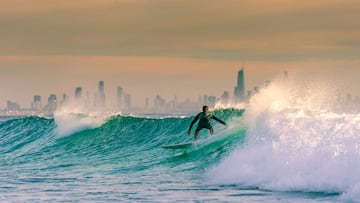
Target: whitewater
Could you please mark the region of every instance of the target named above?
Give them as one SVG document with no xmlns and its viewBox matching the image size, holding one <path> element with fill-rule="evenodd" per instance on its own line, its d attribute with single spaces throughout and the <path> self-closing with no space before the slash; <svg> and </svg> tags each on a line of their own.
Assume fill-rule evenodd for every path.
<svg viewBox="0 0 360 203">
<path fill-rule="evenodd" d="M 185 135 L 194 115 L 185 115 L 152 116 L 94 113 L 73 111 L 69 108 L 56 112 L 53 119 L 34 116 L 12 119 L 4 119 L 0 123 L 0 202 L 360 202 L 360 115 L 357 107 L 338 100 L 336 90 L 327 84 L 309 81 L 284 81 L 280 79 L 265 87 L 246 104 L 224 106 L 220 104 L 214 109 L 214 115 L 228 123 L 227 127 L 214 123 L 215 135 L 210 135 L 205 131 L 201 131 L 198 142 L 188 149 L 168 150 L 162 149 L 161 146 L 191 141 L 193 137 Z"/>
</svg>

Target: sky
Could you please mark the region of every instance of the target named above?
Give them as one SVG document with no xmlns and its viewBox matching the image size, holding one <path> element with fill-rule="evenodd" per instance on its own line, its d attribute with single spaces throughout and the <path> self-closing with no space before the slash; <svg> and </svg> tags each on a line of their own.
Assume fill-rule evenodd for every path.
<svg viewBox="0 0 360 203">
<path fill-rule="evenodd" d="M 246 85 L 247 89 L 271 79 L 286 70 L 292 73 L 319 78 L 327 78 L 339 83 L 347 83 L 347 92 L 360 95 L 359 85 L 360 67 L 360 0 L 328 0 L 306 1 L 282 0 L 226 0 L 222 1 L 208 0 L 189 1 L 185 0 L 74 0 L 70 1 L 34 0 L 0 0 L 0 108 L 4 108 L 7 100 L 17 101 L 24 106 L 29 106 L 34 94 L 41 94 L 44 100 L 52 93 L 73 95 L 75 87 L 80 86 L 89 91 L 95 90 L 98 80 L 104 80 L 108 96 L 115 94 L 116 86 L 120 85 L 133 96 L 133 100 L 136 105 L 143 105 L 145 96 L 151 98 L 159 94 L 170 100 L 175 96 L 197 100 L 198 96 L 205 93 L 211 95 L 220 96 L 225 90 L 231 92 L 236 84 L 236 73 L 241 67 L 245 68 Z"/>
</svg>

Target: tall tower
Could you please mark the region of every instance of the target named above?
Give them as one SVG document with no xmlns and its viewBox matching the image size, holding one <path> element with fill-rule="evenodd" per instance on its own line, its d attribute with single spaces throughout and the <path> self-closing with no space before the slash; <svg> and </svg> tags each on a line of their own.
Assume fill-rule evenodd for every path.
<svg viewBox="0 0 360 203">
<path fill-rule="evenodd" d="M 123 88 L 120 86 L 118 86 L 117 89 L 117 105 L 119 110 L 121 110 L 123 107 Z"/>
<path fill-rule="evenodd" d="M 77 102 L 81 101 L 82 97 L 82 88 L 80 87 L 76 87 L 75 92 L 75 99 Z"/>
<path fill-rule="evenodd" d="M 100 80 L 98 84 L 98 93 L 97 97 L 99 97 L 95 99 L 97 99 L 97 102 L 96 102 L 98 106 L 103 107 L 105 107 L 105 96 L 104 85 L 104 81 Z"/>
<path fill-rule="evenodd" d="M 33 102 L 33 110 L 37 110 L 37 111 L 41 110 L 41 96 L 39 95 L 34 95 Z"/>
<path fill-rule="evenodd" d="M 98 90 L 100 93 L 104 93 L 104 81 L 100 80 L 98 84 Z"/>
<path fill-rule="evenodd" d="M 243 102 L 245 99 L 245 87 L 244 74 L 244 70 L 243 67 L 240 71 L 239 69 L 237 81 L 237 85 L 234 89 L 234 92 L 235 100 L 239 102 Z"/>
</svg>

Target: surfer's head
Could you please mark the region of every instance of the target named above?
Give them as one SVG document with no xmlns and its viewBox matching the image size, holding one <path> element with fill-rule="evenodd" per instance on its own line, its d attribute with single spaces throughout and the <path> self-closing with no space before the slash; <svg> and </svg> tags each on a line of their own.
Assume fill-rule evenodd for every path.
<svg viewBox="0 0 360 203">
<path fill-rule="evenodd" d="M 209 109 L 208 106 L 204 105 L 202 108 L 203 112 L 208 112 Z"/>
</svg>

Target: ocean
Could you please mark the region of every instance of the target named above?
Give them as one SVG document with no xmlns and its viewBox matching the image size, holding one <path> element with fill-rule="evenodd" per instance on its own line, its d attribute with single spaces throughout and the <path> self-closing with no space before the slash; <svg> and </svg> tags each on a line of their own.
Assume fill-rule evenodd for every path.
<svg viewBox="0 0 360 203">
<path fill-rule="evenodd" d="M 186 134 L 194 115 L 175 115 L 149 116 L 116 114 L 103 116 L 94 115 L 89 113 L 59 112 L 52 118 L 32 116 L 12 119 L 3 119 L 0 124 L 0 202 L 360 202 L 360 114 L 355 112 L 333 111 L 321 104 L 315 98 L 316 103 L 290 97 L 283 98 L 283 92 L 273 91 L 261 93 L 243 108 L 228 107 L 216 108 L 214 114 L 228 123 L 227 127 L 214 123 L 215 134 L 211 135 L 206 131 L 201 131 L 198 141 L 190 148 L 173 150 L 160 148 L 161 146 L 191 141 L 193 137 Z"/>
</svg>

